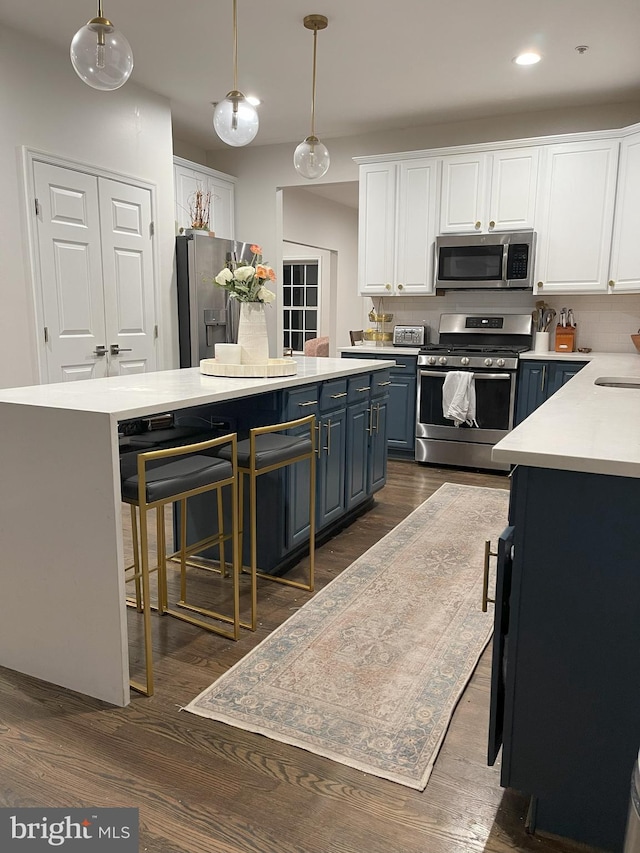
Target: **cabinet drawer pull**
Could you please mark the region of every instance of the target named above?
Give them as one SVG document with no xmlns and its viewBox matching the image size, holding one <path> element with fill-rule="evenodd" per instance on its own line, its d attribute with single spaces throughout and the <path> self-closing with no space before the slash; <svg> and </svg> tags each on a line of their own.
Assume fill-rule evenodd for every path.
<svg viewBox="0 0 640 853">
<path fill-rule="evenodd" d="M 332 395 L 330 395 L 331 399 L 339 399 L 347 396 L 347 392 L 340 392 L 340 393 Z"/>
<path fill-rule="evenodd" d="M 487 603 L 495 603 L 495 599 L 488 597 L 489 571 L 489 562 L 491 556 L 498 556 L 497 552 L 491 552 L 491 541 L 486 539 L 485 543 L 484 564 L 482 597 L 482 612 L 487 612 Z"/>
<path fill-rule="evenodd" d="M 326 422 L 327 432 L 327 444 L 325 449 L 327 453 L 327 456 L 330 456 L 331 450 L 331 432 L 332 424 L 330 419 Z"/>
<path fill-rule="evenodd" d="M 317 405 L 317 400 L 313 400 L 315 401 L 310 401 L 298 403 L 299 408 L 300 407 L 304 407 L 313 406 Z"/>
<path fill-rule="evenodd" d="M 390 385 L 393 383 L 389 380 L 381 382 L 378 383 L 378 387 L 385 387 Z"/>
<path fill-rule="evenodd" d="M 370 391 L 370 386 L 367 386 L 359 388 L 356 390 L 360 393 L 363 393 L 369 391 Z"/>
<path fill-rule="evenodd" d="M 401 369 L 406 369 L 407 367 L 407 365 L 406 364 L 402 364 L 396 363 L 392 370 Z"/>
</svg>

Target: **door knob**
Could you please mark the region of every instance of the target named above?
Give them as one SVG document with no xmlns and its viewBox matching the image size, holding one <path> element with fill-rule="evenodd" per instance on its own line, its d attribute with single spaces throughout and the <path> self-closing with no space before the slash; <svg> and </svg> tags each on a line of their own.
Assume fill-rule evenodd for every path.
<svg viewBox="0 0 640 853">
<path fill-rule="evenodd" d="M 117 355 L 124 352 L 133 350 L 130 348 L 122 348 L 117 344 L 110 344 L 110 351 L 111 355 Z"/>
<path fill-rule="evenodd" d="M 93 354 L 100 357 L 101 356 L 105 356 L 107 352 L 107 350 L 106 346 L 100 345 L 101 346 L 96 346 L 96 348 L 93 352 Z"/>
</svg>

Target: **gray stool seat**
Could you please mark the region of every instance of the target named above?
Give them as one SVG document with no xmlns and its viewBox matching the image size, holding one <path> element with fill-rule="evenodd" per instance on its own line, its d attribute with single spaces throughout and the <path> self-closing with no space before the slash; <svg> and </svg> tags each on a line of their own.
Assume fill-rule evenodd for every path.
<svg viewBox="0 0 640 853">
<path fill-rule="evenodd" d="M 232 477 L 233 473 L 231 462 L 220 458 L 198 455 L 193 455 L 153 467 L 147 470 L 145 481 L 145 501 L 149 504 L 168 499 L 175 495 L 189 492 Z M 123 499 L 134 499 L 138 498 L 139 479 L 137 473 L 121 481 Z"/>
<path fill-rule="evenodd" d="M 310 454 L 313 450 L 312 441 L 307 437 L 300 437 L 270 433 L 255 436 L 255 450 L 254 463 L 256 469 L 261 469 L 286 462 L 294 459 L 298 456 Z M 244 468 L 249 468 L 251 463 L 250 438 L 237 443 L 238 465 Z M 230 448 L 225 448 L 219 452 L 219 457 L 226 459 L 232 458 Z"/>
</svg>

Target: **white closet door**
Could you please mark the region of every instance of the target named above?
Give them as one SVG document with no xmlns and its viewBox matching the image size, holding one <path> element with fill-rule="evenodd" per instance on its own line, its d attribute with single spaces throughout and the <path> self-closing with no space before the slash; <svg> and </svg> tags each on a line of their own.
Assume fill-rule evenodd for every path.
<svg viewBox="0 0 640 853">
<path fill-rule="evenodd" d="M 156 369 L 154 278 L 151 227 L 151 197 L 150 190 L 99 177 L 99 199 L 102 236 L 106 342 L 109 349 L 110 375 L 148 372 Z"/>
<path fill-rule="evenodd" d="M 93 378 L 107 375 L 107 356 L 96 354 L 96 348 L 106 346 L 105 333 L 100 222 L 98 202 L 97 179 L 93 176 L 41 162 L 34 162 L 35 194 L 40 204 L 37 217 L 38 245 L 43 312 L 48 333 L 47 352 L 47 381 L 54 382 Z"/>
</svg>

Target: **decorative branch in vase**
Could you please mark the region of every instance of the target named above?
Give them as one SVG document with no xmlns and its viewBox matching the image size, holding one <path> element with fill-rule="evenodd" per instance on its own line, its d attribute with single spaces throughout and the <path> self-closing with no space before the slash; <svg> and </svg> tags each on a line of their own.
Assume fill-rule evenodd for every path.
<svg viewBox="0 0 640 853">
<path fill-rule="evenodd" d="M 262 261 L 262 248 L 256 244 L 249 247 L 253 255 L 251 263 L 231 261 L 213 280 L 214 284 L 226 290 L 230 298 L 241 302 L 237 342 L 242 348 L 241 359 L 243 364 L 266 364 L 269 359 L 269 346 L 264 305 L 275 301 L 276 296 L 274 292 L 265 286 L 266 282 L 275 281 L 276 277 L 273 269 Z"/>
<path fill-rule="evenodd" d="M 198 230 L 209 230 L 211 195 L 211 191 L 205 191 L 201 189 L 197 189 L 188 199 L 189 212 L 191 221 L 191 228 Z"/>
</svg>

